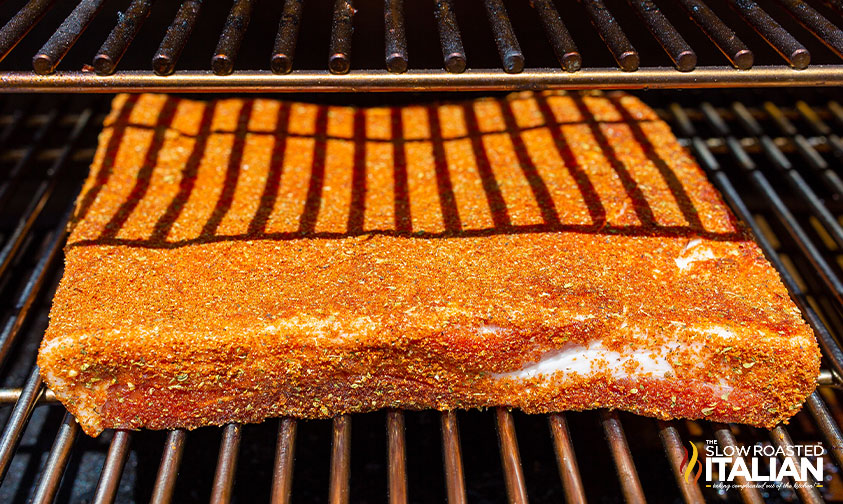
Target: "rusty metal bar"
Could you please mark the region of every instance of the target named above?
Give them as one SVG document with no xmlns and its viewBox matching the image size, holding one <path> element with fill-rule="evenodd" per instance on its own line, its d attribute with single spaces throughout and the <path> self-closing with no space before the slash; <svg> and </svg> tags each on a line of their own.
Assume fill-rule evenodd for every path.
<svg viewBox="0 0 843 504">
<path fill-rule="evenodd" d="M 435 13 L 437 21 L 440 41 L 445 69 L 451 73 L 461 73 L 465 71 L 466 67 L 466 56 L 453 7 L 452 0 L 435 0 L 436 4 L 436 8 Z"/>
<path fill-rule="evenodd" d="M 770 438 L 776 447 L 781 448 L 785 451 L 785 455 L 782 456 L 782 460 L 789 458 L 793 464 L 797 472 L 801 472 L 801 465 L 799 459 L 795 456 L 787 456 L 786 453 L 795 453 L 793 443 L 788 432 L 783 426 L 780 425 L 769 431 Z M 796 492 L 800 499 L 804 503 L 815 503 L 817 504 L 825 502 L 816 487 L 812 485 L 797 485 Z"/>
<path fill-rule="evenodd" d="M 576 45 L 551 0 L 533 0 L 531 4 L 538 14 L 558 61 L 563 69 L 570 72 L 574 72 L 580 70 L 582 65 L 582 58 Z"/>
<path fill-rule="evenodd" d="M 116 430 L 110 444 L 105 463 L 98 482 L 92 504 L 109 504 L 113 502 L 116 496 L 119 484 L 129 452 L 129 448 L 131 441 L 131 436 L 130 432 L 123 430 Z"/>
<path fill-rule="evenodd" d="M 194 29 L 202 4 L 202 0 L 184 0 L 181 5 L 173 21 L 170 25 L 152 60 L 152 66 L 155 74 L 162 76 L 170 75 L 174 72 L 176 64 L 190 35 Z"/>
<path fill-rule="evenodd" d="M 353 30 L 353 17 L 356 11 L 351 0 L 336 0 L 333 9 L 332 29 L 328 65 L 329 71 L 333 74 L 345 74 L 349 72 L 350 68 L 350 59 Z"/>
<path fill-rule="evenodd" d="M 679 71 L 686 72 L 693 70 L 697 63 L 697 55 L 685 40 L 668 20 L 652 0 L 627 0 L 665 51 Z"/>
<path fill-rule="evenodd" d="M 332 434 L 332 447 L 330 477 L 329 500 L 330 504 L 348 504 L 349 498 L 350 459 L 351 437 L 351 419 L 349 415 L 341 415 L 333 419 Z"/>
<path fill-rule="evenodd" d="M 390 72 L 397 73 L 407 72 L 408 64 L 407 45 L 403 9 L 403 0 L 384 0 L 385 40 L 385 59 L 386 67 Z"/>
<path fill-rule="evenodd" d="M 165 444 L 150 503 L 153 504 L 166 504 L 171 501 L 177 478 L 179 468 L 183 454 L 186 437 L 186 431 L 182 429 L 177 429 L 169 432 Z"/>
<path fill-rule="evenodd" d="M 291 72 L 299 32 L 302 13 L 303 0 L 285 0 L 284 6 L 278 29 L 270 62 L 272 71 L 277 74 L 285 74 Z"/>
<path fill-rule="evenodd" d="M 73 446 L 79 431 L 79 426 L 74 417 L 69 413 L 65 413 L 49 455 L 43 469 L 33 496 L 30 500 L 30 504 L 52 504 L 55 499 L 65 468 L 70 457 Z"/>
<path fill-rule="evenodd" d="M 617 21 L 605 5 L 602 0 L 579 0 L 585 7 L 595 28 L 615 59 L 620 69 L 627 72 L 632 72 L 638 69 L 640 62 L 639 54 L 630 42 Z"/>
<path fill-rule="evenodd" d="M 443 411 L 440 415 L 440 420 L 442 436 L 444 466 L 449 504 L 463 504 L 467 503 L 461 451 L 456 413 L 453 411 Z"/>
<path fill-rule="evenodd" d="M 734 31 L 730 28 L 701 0 L 679 0 L 691 18 L 706 35 L 711 40 L 730 62 L 736 68 L 744 70 L 751 68 L 754 62 L 754 54 L 737 36 Z"/>
<path fill-rule="evenodd" d="M 292 486 L 295 446 L 297 427 L 297 422 L 295 418 L 285 417 L 280 420 L 278 429 L 275 460 L 273 474 L 273 479 L 271 499 L 271 504 L 289 504 Z"/>
<path fill-rule="evenodd" d="M 804 69 L 808 67 L 811 58 L 809 51 L 756 3 L 752 0 L 728 0 L 729 5 L 740 14 L 743 19 L 772 47 L 795 69 Z"/>
<path fill-rule="evenodd" d="M 511 412 L 507 408 L 499 407 L 495 409 L 499 442 L 500 453 L 509 501 L 510 503 L 524 504 L 528 501 L 514 424 Z"/>
<path fill-rule="evenodd" d="M 0 30 L 0 62 L 4 59 L 42 18 L 55 3 L 56 0 L 30 0 L 27 4 L 16 13 Z"/>
<path fill-rule="evenodd" d="M 212 71 L 218 75 L 227 75 L 233 72 L 235 62 L 243 39 L 248 28 L 255 0 L 235 0 L 227 18 L 211 61 Z"/>
<path fill-rule="evenodd" d="M 681 491 L 683 498 L 686 503 L 697 503 L 701 504 L 705 502 L 700 489 L 696 481 L 686 481 L 682 473 L 679 469 L 685 450 L 681 437 L 676 427 L 667 422 L 662 421 L 658 421 L 659 435 L 661 439 L 671 467 L 677 483 Z"/>
<path fill-rule="evenodd" d="M 484 4 L 486 11 L 488 20 L 491 26 L 504 71 L 508 73 L 519 73 L 523 71 L 524 67 L 524 57 L 502 0 L 484 0 Z"/>
<path fill-rule="evenodd" d="M 105 0 L 82 0 L 32 59 L 33 68 L 37 74 L 44 75 L 52 73 L 60 62 L 82 34 L 99 11 Z"/>
<path fill-rule="evenodd" d="M 748 485 L 745 477 L 738 475 L 735 479 L 735 484 L 739 488 L 743 501 L 747 504 L 763 504 L 764 500 L 761 495 L 760 491 L 755 487 Z M 721 423 L 713 423 L 712 426 L 714 429 L 715 437 L 721 447 L 731 447 L 737 454 L 737 442 L 729 426 Z"/>
<path fill-rule="evenodd" d="M 600 410 L 600 416 L 605 436 L 610 448 L 620 482 L 625 501 L 629 503 L 645 503 L 646 501 L 622 425 L 616 411 Z"/>
<path fill-rule="evenodd" d="M 566 418 L 564 413 L 555 413 L 547 416 L 554 443 L 554 448 L 559 472 L 566 498 L 567 504 L 582 504 L 586 502 L 585 493 L 579 470 L 578 464 Z"/>
<path fill-rule="evenodd" d="M 105 75 L 113 73 L 125 52 L 149 15 L 154 0 L 133 0 L 126 11 L 120 16 L 118 22 L 96 54 L 93 60 L 93 67 L 97 73 Z"/>
<path fill-rule="evenodd" d="M 242 427 L 238 424 L 227 424 L 223 429 L 223 434 L 215 473 L 210 501 L 211 504 L 226 504 L 230 502 L 233 491 Z"/>
<path fill-rule="evenodd" d="M 839 57 L 843 58 L 843 32 L 822 15 L 805 2 L 801 0 L 778 0 L 779 3 L 784 6 L 791 15 L 796 20 Z"/>
<path fill-rule="evenodd" d="M 388 467 L 389 495 L 389 500 L 390 504 L 403 504 L 408 502 L 406 465 L 405 428 L 404 415 L 401 410 L 387 410 Z"/>
</svg>

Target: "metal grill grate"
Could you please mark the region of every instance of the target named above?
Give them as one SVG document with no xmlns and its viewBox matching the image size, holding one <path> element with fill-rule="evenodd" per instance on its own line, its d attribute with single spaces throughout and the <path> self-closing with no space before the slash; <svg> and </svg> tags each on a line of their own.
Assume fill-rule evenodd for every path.
<svg viewBox="0 0 843 504">
<path fill-rule="evenodd" d="M 843 83 L 843 8 L 833 0 L 781 0 L 759 3 L 749 0 L 580 0 L 576 3 L 559 0 L 500 0 L 404 2 L 400 0 L 288 0 L 273 3 L 242 0 L 227 2 L 128 0 L 18 0 L 0 8 L 0 61 L 4 60 L 1 91 L 193 90 L 198 91 L 243 90 L 264 91 L 512 89 L 538 87 L 605 88 L 828 85 Z M 206 62 L 194 69 L 182 60 Z"/>
<path fill-rule="evenodd" d="M 843 170 L 843 105 L 816 93 L 796 98 L 786 92 L 774 97 L 741 93 L 645 95 L 692 151 L 739 217 L 749 224 L 816 333 L 825 354 L 821 385 L 790 425 L 767 432 L 742 426 L 683 421 L 664 422 L 608 411 L 531 416 L 498 408 L 491 412 L 389 412 L 337 417 L 331 423 L 286 418 L 260 425 L 163 433 L 118 431 L 94 440 L 80 435 L 78 426 L 44 387 L 33 364 L 51 295 L 59 276 L 64 224 L 92 154 L 106 101 L 52 97 L 11 101 L 0 108 L 0 276 L 4 315 L 0 333 L 0 416 L 5 426 L 0 439 L 0 500 L 43 503 L 60 501 L 127 502 L 256 501 L 299 502 L 384 500 L 396 503 L 417 500 L 500 502 L 548 501 L 565 497 L 569 503 L 589 500 L 663 501 L 780 502 L 840 499 L 843 489 L 837 470 L 843 466 L 843 399 L 838 392 L 843 374 L 843 352 L 837 342 L 843 331 L 843 226 L 843 194 L 838 174 Z M 753 443 L 763 439 L 775 446 L 821 440 L 831 454 L 824 488 L 802 487 L 796 493 L 748 488 L 721 493 L 685 481 L 679 470 L 685 444 L 715 438 L 722 446 Z"/>
</svg>

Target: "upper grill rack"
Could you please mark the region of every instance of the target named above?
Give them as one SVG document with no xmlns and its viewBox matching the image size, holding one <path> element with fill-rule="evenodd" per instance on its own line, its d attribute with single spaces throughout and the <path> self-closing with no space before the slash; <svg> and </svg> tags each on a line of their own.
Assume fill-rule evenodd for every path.
<svg viewBox="0 0 843 504">
<path fill-rule="evenodd" d="M 552 0 L 516 1 L 479 0 L 475 3 L 435 0 L 404 5 L 403 0 L 333 0 L 285 0 L 276 7 L 252 0 L 234 0 L 230 3 L 184 0 L 176 6 L 150 0 L 64 0 L 26 0 L 0 29 L 0 61 L 11 54 L 16 63 L 0 74 L 4 91 L 108 91 L 119 90 L 246 91 L 514 89 L 531 87 L 608 88 L 828 85 L 843 83 L 843 6 L 836 0 L 778 0 L 761 4 L 748 0 L 581 0 L 575 4 Z M 182 54 L 186 51 L 208 63 L 195 70 L 182 69 Z M 299 63 L 304 53 L 316 54 L 317 65 Z M 78 66 L 61 65 L 69 53 Z M 198 26 L 220 26 L 217 30 L 195 30 Z M 206 50 L 200 53 L 188 47 L 196 43 Z M 478 17 L 488 26 L 473 26 Z M 22 40 L 28 47 L 15 49 Z"/>
<path fill-rule="evenodd" d="M 553 414 L 545 417 L 561 483 L 557 483 L 568 502 L 584 502 L 587 496 L 599 500 L 604 487 L 613 488 L 629 502 L 682 500 L 693 504 L 708 499 L 740 499 L 749 503 L 790 500 L 788 492 L 733 489 L 723 495 L 683 478 L 680 468 L 684 444 L 716 438 L 721 446 L 753 443 L 764 439 L 776 447 L 821 440 L 830 453 L 827 467 L 843 468 L 843 409 L 839 391 L 843 357 L 838 341 L 843 332 L 843 300 L 841 226 L 837 219 L 843 214 L 843 197 L 837 176 L 843 169 L 840 135 L 843 131 L 843 107 L 834 100 L 796 101 L 737 98 L 720 104 L 682 95 L 680 102 L 663 95 L 660 111 L 703 166 L 738 216 L 750 225 L 765 253 L 779 272 L 823 348 L 825 370 L 820 377 L 821 386 L 790 425 L 766 432 L 742 426 L 680 421 L 662 422 L 613 412 Z M 91 450 L 92 439 L 80 439 L 78 425 L 68 413 L 45 420 L 43 412 L 63 413 L 42 383 L 32 360 L 44 325 L 43 315 L 60 271 L 60 251 L 73 198 L 91 155 L 102 104 L 79 104 L 77 97 L 65 115 L 63 102 L 51 101 L 43 112 L 29 120 L 27 102 L 12 108 L 0 120 L 0 224 L 3 232 L 0 259 L 0 290 L 15 294 L 0 330 L 0 379 L 6 388 L 0 389 L 0 415 L 7 419 L 0 440 L 0 500 L 6 500 L 4 490 L 16 482 L 18 501 L 49 503 L 66 488 L 86 485 L 68 467 L 81 465 L 79 450 Z M 371 439 L 385 437 L 384 483 L 391 503 L 406 502 L 424 489 L 409 484 L 412 466 L 419 470 L 418 415 L 433 414 L 388 411 L 383 424 L 372 430 L 372 415 L 340 416 L 318 442 L 330 447 L 322 466 L 307 423 L 284 417 L 271 427 L 275 440 L 274 458 L 260 459 L 267 472 L 266 490 L 256 492 L 276 503 L 290 502 L 296 487 L 312 483 L 310 500 L 348 503 L 361 465 L 352 465 L 351 433 Z M 188 450 L 204 444 L 200 466 L 216 448 L 214 430 L 168 432 L 164 441 L 153 432 L 116 431 L 92 470 L 101 470 L 98 482 L 76 496 L 97 503 L 113 502 L 116 497 L 159 503 L 202 499 L 196 491 L 178 494 L 178 485 L 202 485 L 212 503 L 227 503 L 249 489 L 236 465 L 253 462 L 243 452 L 254 448 L 248 437 L 265 426 L 228 425 L 221 430 L 216 470 L 203 473 L 207 479 L 185 477 Z M 530 479 L 537 463 L 531 450 L 519 450 L 519 443 L 529 442 L 543 417 L 531 417 L 497 408 L 492 414 L 443 412 L 438 419 L 444 475 L 443 494 L 429 499 L 461 503 L 480 493 L 472 465 L 498 463 L 471 454 L 481 449 L 476 440 L 494 444 L 493 437 L 478 438 L 478 418 L 496 426 L 502 479 L 509 501 L 521 503 L 536 495 Z M 126 471 L 137 472 L 141 463 L 130 455 L 144 452 L 160 459 L 147 488 L 120 493 Z M 805 502 L 820 502 L 834 487 L 829 479 L 823 488 L 800 487 L 795 496 Z M 588 464 L 591 451 L 612 459 L 616 475 L 603 471 L 609 463 Z M 11 203 L 11 187 L 37 187 L 23 192 L 18 212 Z M 45 439 L 43 444 L 18 447 L 25 434 Z M 310 474 L 328 472 L 322 489 Z M 553 484 L 544 472 L 541 491 Z"/>
</svg>

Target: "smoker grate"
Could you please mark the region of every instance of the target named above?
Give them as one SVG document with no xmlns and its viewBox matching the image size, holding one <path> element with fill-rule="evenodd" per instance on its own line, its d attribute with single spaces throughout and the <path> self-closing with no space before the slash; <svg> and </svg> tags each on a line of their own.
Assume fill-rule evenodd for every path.
<svg viewBox="0 0 843 504">
<path fill-rule="evenodd" d="M 838 472 L 843 466 L 843 399 L 838 392 L 843 374 L 843 352 L 837 342 L 843 331 L 843 195 L 838 174 L 843 168 L 840 134 L 843 129 L 843 106 L 821 93 L 794 95 L 784 90 L 779 95 L 670 93 L 644 96 L 674 128 L 740 218 L 748 223 L 814 330 L 825 353 L 821 385 L 788 427 L 780 426 L 768 432 L 743 426 L 684 421 L 664 422 L 611 411 L 528 415 L 499 408 L 489 412 L 389 412 L 337 417 L 330 422 L 282 419 L 257 426 L 231 426 L 165 433 L 116 431 L 94 440 L 80 435 L 78 426 L 43 385 L 33 364 L 51 295 L 60 274 L 60 252 L 73 199 L 86 172 L 107 102 L 91 98 L 27 97 L 0 105 L 0 288 L 4 318 L 0 327 L 0 419 L 5 425 L 0 442 L 0 500 L 7 502 L 135 502 L 291 502 L 340 502 L 431 500 L 498 502 L 614 500 L 704 502 L 776 502 L 833 500 L 843 498 L 843 482 Z M 831 455 L 823 488 L 801 487 L 794 492 L 747 488 L 719 492 L 685 480 L 679 468 L 687 442 L 716 438 L 723 447 L 764 440 L 777 447 L 821 439 Z M 441 486 L 426 483 L 441 478 Z"/>
<path fill-rule="evenodd" d="M 273 3 L 242 0 L 227 2 L 128 0 L 109 2 L 102 0 L 19 0 L 0 7 L 0 60 L 3 91 L 44 91 L 67 90 L 97 92 L 120 90 L 264 91 L 389 90 L 485 90 L 544 87 L 605 88 L 827 85 L 843 83 L 843 30 L 843 8 L 834 0 L 781 0 L 759 3 L 749 0 L 581 0 L 575 3 L 558 0 L 501 0 L 405 2 L 401 0 L 287 0 Z M 198 60 L 207 64 L 190 68 Z"/>
</svg>

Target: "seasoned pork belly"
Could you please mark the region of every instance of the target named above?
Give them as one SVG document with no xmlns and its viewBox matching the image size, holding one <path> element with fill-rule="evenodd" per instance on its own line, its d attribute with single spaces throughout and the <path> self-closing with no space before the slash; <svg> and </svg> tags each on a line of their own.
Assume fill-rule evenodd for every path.
<svg viewBox="0 0 843 504">
<path fill-rule="evenodd" d="M 258 99 L 197 102 L 156 95 L 118 96 L 105 123 L 91 172 L 79 198 L 66 251 L 66 263 L 38 360 L 45 381 L 91 436 L 106 428 L 190 428 L 285 415 L 312 418 L 390 407 L 442 409 L 511 406 L 531 413 L 609 407 L 662 418 L 701 418 L 769 427 L 792 416 L 815 386 L 820 356 L 815 340 L 770 264 L 663 122 L 636 98 L 620 94 L 587 96 L 546 93 L 462 102 L 389 108 L 333 107 Z"/>
</svg>

